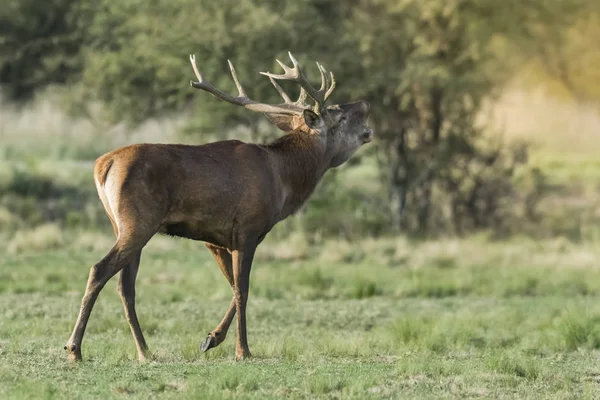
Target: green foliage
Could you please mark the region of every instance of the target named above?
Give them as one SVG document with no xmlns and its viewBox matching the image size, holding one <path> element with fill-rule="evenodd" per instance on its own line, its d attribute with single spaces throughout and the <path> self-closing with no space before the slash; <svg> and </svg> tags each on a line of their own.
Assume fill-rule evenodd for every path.
<svg viewBox="0 0 600 400">
<path fill-rule="evenodd" d="M 196 92 L 188 86 L 190 79 L 195 79 L 188 58 L 188 54 L 196 54 L 202 74 L 217 86 L 226 89 L 233 88 L 226 60 L 231 58 L 249 95 L 265 101 L 280 101 L 268 80 L 258 75 L 258 71 L 272 69 L 274 64 L 273 57 L 283 55 L 288 50 L 300 51 L 299 58 L 323 37 L 327 37 L 333 27 L 325 14 L 321 13 L 320 1 L 298 3 L 290 2 L 245 0 L 224 2 L 179 0 L 148 3 L 142 0 L 119 3 L 109 1 L 101 1 L 89 6 L 93 13 L 86 31 L 90 41 L 85 47 L 86 66 L 79 87 L 79 96 L 101 100 L 106 106 L 112 119 L 139 122 L 158 114 L 182 109 L 194 98 L 203 114 L 196 120 L 195 127 L 210 130 L 241 123 L 254 123 L 258 117 L 210 98 L 208 94 Z M 319 56 L 322 52 L 312 50 L 311 57 Z"/>
<path fill-rule="evenodd" d="M 3 2 L 0 8 L 0 82 L 4 95 L 13 100 L 29 100 L 35 92 L 51 84 L 64 84 L 76 80 L 82 68 L 82 58 L 81 49 L 83 42 L 80 15 L 78 11 L 79 0 L 52 0 L 41 2 L 34 0 L 8 0 Z"/>
</svg>

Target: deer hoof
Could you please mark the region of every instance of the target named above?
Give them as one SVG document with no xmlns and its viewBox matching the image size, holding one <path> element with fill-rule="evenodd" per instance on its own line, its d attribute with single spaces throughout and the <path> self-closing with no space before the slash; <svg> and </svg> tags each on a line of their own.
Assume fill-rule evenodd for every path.
<svg viewBox="0 0 600 400">
<path fill-rule="evenodd" d="M 81 361 L 82 358 L 80 349 L 78 349 L 76 345 L 72 344 L 68 344 L 64 346 L 65 347 L 63 348 L 69 352 L 69 360 L 72 361 Z"/>
<path fill-rule="evenodd" d="M 208 335 L 202 342 L 200 346 L 200 351 L 205 352 L 212 348 L 217 346 L 216 339 L 213 335 Z"/>
<path fill-rule="evenodd" d="M 249 352 L 244 352 L 240 354 L 236 354 L 235 360 L 238 361 L 242 361 L 247 360 L 252 357 L 252 354 L 248 351 Z"/>
</svg>

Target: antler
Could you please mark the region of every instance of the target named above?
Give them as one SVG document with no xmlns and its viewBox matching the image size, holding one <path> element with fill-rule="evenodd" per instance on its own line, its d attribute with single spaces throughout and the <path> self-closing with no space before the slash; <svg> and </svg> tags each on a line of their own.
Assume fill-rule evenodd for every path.
<svg viewBox="0 0 600 400">
<path fill-rule="evenodd" d="M 302 113 L 308 106 L 304 103 L 308 94 L 315 102 L 315 111 L 319 113 L 334 89 L 336 84 L 333 73 L 326 71 L 324 67 L 317 62 L 317 65 L 321 75 L 321 86 L 318 91 L 308 82 L 301 70 L 298 62 L 289 51 L 289 56 L 293 64 L 293 68 L 290 68 L 278 60 L 276 60 L 280 66 L 284 69 L 285 73 L 280 75 L 274 74 L 267 72 L 259 72 L 263 75 L 268 76 L 272 84 L 284 100 L 284 104 L 273 105 L 257 102 L 248 97 L 238 79 L 233 64 L 228 60 L 229 68 L 234 82 L 238 91 L 238 96 L 235 97 L 215 87 L 203 78 L 196 64 L 195 55 L 190 55 L 190 61 L 195 74 L 198 80 L 189 82 L 192 87 L 206 91 L 210 93 L 214 96 L 229 103 L 243 107 L 250 110 L 265 113 L 292 115 L 297 115 Z M 300 94 L 297 100 L 293 102 L 276 81 L 277 79 L 293 81 L 297 83 L 301 88 Z"/>
<path fill-rule="evenodd" d="M 247 109 L 258 112 L 291 115 L 297 115 L 302 113 L 305 108 L 302 104 L 297 102 L 293 103 L 280 87 L 272 79 L 271 81 L 284 99 L 285 104 L 273 105 L 257 102 L 248 97 L 238 79 L 232 63 L 228 60 L 230 71 L 233 79 L 238 91 L 238 96 L 235 97 L 215 87 L 203 78 L 195 62 L 195 55 L 190 55 L 190 60 L 193 69 L 198 81 L 190 81 L 190 85 L 197 89 L 201 89 L 210 93 L 214 96 L 220 99 L 235 105 L 241 106 Z"/>
<path fill-rule="evenodd" d="M 307 93 L 315 102 L 315 109 L 318 113 L 322 109 L 336 86 L 335 78 L 332 72 L 328 72 L 318 61 L 317 65 L 321 75 L 321 86 L 318 91 L 311 85 L 305 77 L 298 62 L 289 51 L 288 54 L 293 64 L 293 68 L 288 67 L 280 61 L 276 60 L 279 65 L 284 69 L 284 74 L 274 74 L 267 72 L 260 72 L 261 74 L 269 77 L 272 83 L 284 99 L 287 104 L 291 104 L 298 106 L 304 103 Z M 275 81 L 275 79 L 288 80 L 298 83 L 301 87 L 301 92 L 297 102 L 291 103 L 289 98 Z"/>
</svg>

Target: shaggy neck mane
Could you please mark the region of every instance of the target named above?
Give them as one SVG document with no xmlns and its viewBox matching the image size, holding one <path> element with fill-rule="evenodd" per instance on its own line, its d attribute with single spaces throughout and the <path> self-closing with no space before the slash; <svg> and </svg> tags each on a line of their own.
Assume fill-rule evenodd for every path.
<svg viewBox="0 0 600 400">
<path fill-rule="evenodd" d="M 325 150 L 324 145 L 317 136 L 295 131 L 280 138 L 269 144 L 264 146 L 273 156 L 279 166 L 280 176 L 282 182 L 288 191 L 282 213 L 282 219 L 295 212 L 310 196 L 326 170 Z"/>
</svg>

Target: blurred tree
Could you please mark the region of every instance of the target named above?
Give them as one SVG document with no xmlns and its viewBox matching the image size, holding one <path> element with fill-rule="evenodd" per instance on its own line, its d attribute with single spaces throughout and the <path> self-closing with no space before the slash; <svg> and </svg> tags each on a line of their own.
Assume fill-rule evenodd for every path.
<svg viewBox="0 0 600 400">
<path fill-rule="evenodd" d="M 303 53 L 309 53 L 314 60 L 331 48 L 325 41 L 331 33 L 333 28 L 323 4 L 331 2 L 315 1 L 293 2 L 245 0 L 225 0 L 221 2 L 206 0 L 187 0 L 157 1 L 135 0 L 120 3 L 106 0 L 87 4 L 93 16 L 88 28 L 89 41 L 84 48 L 86 66 L 74 104 L 85 104 L 87 99 L 97 99 L 105 103 L 111 119 L 116 121 L 126 119 L 136 123 L 160 113 L 182 110 L 193 100 L 197 104 L 193 109 L 202 111 L 202 115 L 194 120 L 191 129 L 206 131 L 222 130 L 238 123 L 256 124 L 260 117 L 218 101 L 205 93 L 200 93 L 189 87 L 189 79 L 195 79 L 188 58 L 188 54 L 196 54 L 200 69 L 207 79 L 224 90 L 234 90 L 227 66 L 227 59 L 231 58 L 249 95 L 265 101 L 281 101 L 269 81 L 257 72 L 275 68 L 274 57 L 285 57 L 287 50 L 293 50 L 301 61 L 307 61 Z"/>
<path fill-rule="evenodd" d="M 518 35 L 526 26 L 544 24 L 537 16 L 547 7 L 537 0 L 516 1 L 418 0 L 365 0 L 356 2 L 346 19 L 349 45 L 347 49 L 356 49 L 356 53 L 346 54 L 347 60 L 353 58 L 360 61 L 362 69 L 352 73 L 356 83 L 354 97 L 365 97 L 373 103 L 374 116 L 378 128 L 380 168 L 390 195 L 391 213 L 397 230 L 414 233 L 449 231 L 460 233 L 470 228 L 497 228 L 498 222 L 507 220 L 518 209 L 503 206 L 507 201 L 514 200 L 513 179 L 517 166 L 526 161 L 526 153 L 521 146 L 512 152 L 507 148 L 490 146 L 477 119 L 481 114 L 483 100 L 493 95 L 495 89 L 509 77 L 494 67 L 502 64 L 493 51 L 494 40 L 501 36 L 507 38 Z M 561 29 L 556 20 L 552 20 L 554 28 Z"/>
<path fill-rule="evenodd" d="M 51 84 L 63 84 L 75 80 L 82 67 L 82 60 L 80 56 L 80 48 L 82 41 L 78 27 L 78 0 L 49 0 L 45 1 L 25 0 L 5 0 L 0 8 L 0 84 L 6 97 L 10 100 L 28 100 L 37 91 Z"/>
<path fill-rule="evenodd" d="M 512 35 L 505 45 L 505 54 L 511 54 L 519 66 L 525 65 L 530 72 L 529 81 L 535 85 L 548 88 L 555 94 L 565 94 L 579 103 L 600 101 L 600 70 L 596 67 L 600 62 L 600 2 L 588 0 L 559 0 L 552 2 L 540 2 L 538 20 L 543 22 L 523 24 L 517 35 Z"/>
</svg>

